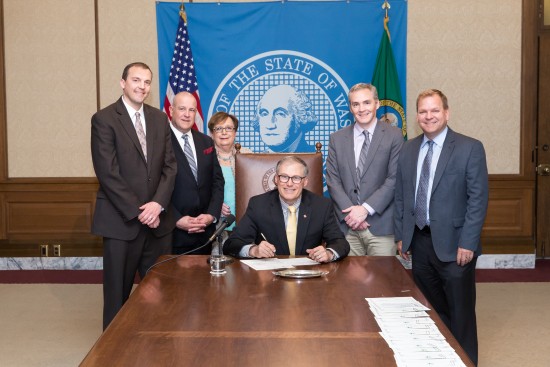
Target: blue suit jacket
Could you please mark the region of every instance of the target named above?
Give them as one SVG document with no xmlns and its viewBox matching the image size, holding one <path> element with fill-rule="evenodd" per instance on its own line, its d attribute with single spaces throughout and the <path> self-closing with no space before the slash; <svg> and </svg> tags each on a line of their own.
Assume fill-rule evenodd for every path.
<svg viewBox="0 0 550 367">
<path fill-rule="evenodd" d="M 449 128 L 436 169 L 429 206 L 430 229 L 435 252 L 440 260 L 446 262 L 456 261 L 458 247 L 474 251 L 476 256 L 481 254 L 480 236 L 488 205 L 488 175 L 484 148 L 480 141 L 457 133 Z M 411 246 L 415 225 L 415 216 L 414 212 L 416 186 L 417 164 L 423 134 L 404 144 L 399 159 L 396 178 L 394 223 L 395 227 L 395 241 L 402 240 L 402 251 L 406 252 Z"/>
</svg>

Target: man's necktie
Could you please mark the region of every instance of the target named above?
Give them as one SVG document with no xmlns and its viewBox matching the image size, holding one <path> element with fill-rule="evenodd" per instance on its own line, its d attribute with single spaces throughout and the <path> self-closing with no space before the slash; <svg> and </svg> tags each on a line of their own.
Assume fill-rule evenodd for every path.
<svg viewBox="0 0 550 367">
<path fill-rule="evenodd" d="M 364 172 L 366 161 L 367 156 L 370 145 L 370 133 L 363 129 L 363 133 L 365 136 L 364 142 L 362 146 L 356 170 L 357 180 L 356 179 L 357 185 L 356 184 L 357 198 L 357 204 L 360 205 L 362 204 L 360 196 L 360 181 L 362 176 Z"/>
<path fill-rule="evenodd" d="M 288 214 L 288 218 L 286 230 L 288 245 L 289 245 L 290 255 L 293 256 L 295 255 L 296 241 L 297 227 L 296 208 L 293 206 L 289 206 L 288 209 L 289 213 Z"/>
<path fill-rule="evenodd" d="M 181 135 L 182 136 L 185 142 L 184 148 L 184 152 L 185 154 L 196 182 L 197 180 L 197 167 L 191 147 L 188 138 L 188 134 Z"/>
<path fill-rule="evenodd" d="M 135 118 L 135 127 L 138 138 L 143 152 L 145 157 L 146 162 L 147 160 L 147 153 L 146 142 L 146 138 L 142 123 L 140 117 L 140 113 L 136 111 Z"/>
<path fill-rule="evenodd" d="M 417 191 L 415 209 L 415 214 L 416 224 L 418 228 L 423 229 L 427 225 L 428 221 L 428 210 L 427 195 L 429 186 L 430 172 L 431 163 L 433 152 L 433 141 L 429 140 L 427 143 L 429 147 L 428 151 L 424 159 L 421 170 Z"/>
</svg>

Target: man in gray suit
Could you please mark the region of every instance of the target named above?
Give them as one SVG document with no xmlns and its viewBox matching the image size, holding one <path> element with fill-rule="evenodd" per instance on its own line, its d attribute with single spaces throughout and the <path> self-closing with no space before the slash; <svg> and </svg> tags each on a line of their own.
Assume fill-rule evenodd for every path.
<svg viewBox="0 0 550 367">
<path fill-rule="evenodd" d="M 449 110 L 447 98 L 440 90 L 431 89 L 420 93 L 417 99 L 417 120 L 424 134 L 404 144 L 398 163 L 395 194 L 395 236 L 399 253 L 404 259 L 408 259 L 411 252 L 414 256 L 412 267 L 413 276 L 416 283 L 473 362 L 477 364 L 478 354 L 475 306 L 476 297 L 475 280 L 475 267 L 477 258 L 481 253 L 480 236 L 488 205 L 488 176 L 485 153 L 482 143 L 469 137 L 459 134 L 448 128 Z"/>
<path fill-rule="evenodd" d="M 392 223 L 395 179 L 398 158 L 403 142 L 403 136 L 400 129 L 379 121 L 376 116 L 376 112 L 380 105 L 376 88 L 372 84 L 358 83 L 351 88 L 348 96 L 350 109 L 356 123 L 331 134 L 329 144 L 326 173 L 327 186 L 335 207 L 335 211 L 340 227 L 351 247 L 350 255 L 358 256 L 363 255 L 388 256 L 396 254 Z"/>
<path fill-rule="evenodd" d="M 138 62 L 125 66 L 120 83 L 122 95 L 117 101 L 94 114 L 92 118 L 91 135 L 91 149 L 93 164 L 99 184 L 92 227 L 92 233 L 103 237 L 104 252 L 103 259 L 103 284 L 104 300 L 103 327 L 106 328 L 130 295 L 136 271 L 143 277 L 148 269 L 160 255 L 170 253 L 172 233 L 175 223 L 169 204 L 175 182 L 177 163 L 172 148 L 170 128 L 167 117 L 163 112 L 144 103 L 151 89 L 152 72 L 146 64 Z"/>
</svg>

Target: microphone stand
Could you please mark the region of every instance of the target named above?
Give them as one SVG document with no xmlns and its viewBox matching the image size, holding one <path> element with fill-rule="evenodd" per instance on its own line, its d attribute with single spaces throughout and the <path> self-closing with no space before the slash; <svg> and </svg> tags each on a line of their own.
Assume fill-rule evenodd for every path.
<svg viewBox="0 0 550 367">
<path fill-rule="evenodd" d="M 223 254 L 223 232 L 217 236 L 217 240 L 216 240 L 218 248 L 218 254 L 220 255 L 221 261 L 222 262 L 227 265 L 232 263 L 235 260 L 231 257 L 227 256 Z"/>
<path fill-rule="evenodd" d="M 232 257 L 224 255 L 223 252 L 223 232 L 217 236 L 215 241 L 213 242 L 212 247 L 211 256 L 215 256 L 219 258 L 219 262 L 221 262 L 225 264 L 230 264 L 234 262 L 234 260 Z M 210 258 L 208 258 L 206 262 L 210 263 Z"/>
</svg>

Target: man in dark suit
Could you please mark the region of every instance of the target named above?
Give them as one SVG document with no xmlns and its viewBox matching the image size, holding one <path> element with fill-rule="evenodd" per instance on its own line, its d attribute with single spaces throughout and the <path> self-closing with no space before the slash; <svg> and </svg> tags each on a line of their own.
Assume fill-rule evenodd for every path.
<svg viewBox="0 0 550 367">
<path fill-rule="evenodd" d="M 394 256 L 396 252 L 392 225 L 393 212 L 395 177 L 398 156 L 403 144 L 403 137 L 400 129 L 377 120 L 376 112 L 380 104 L 376 88 L 372 84 L 360 83 L 353 86 L 349 92 L 350 110 L 354 117 L 355 123 L 331 134 L 328 152 L 326 173 L 327 187 L 334 204 L 335 211 L 342 231 L 351 245 L 350 255 Z"/>
<path fill-rule="evenodd" d="M 197 103 L 194 96 L 187 92 L 180 92 L 175 96 L 170 110 L 172 117 L 171 129 L 173 147 L 177 161 L 178 170 L 171 202 L 177 221 L 173 236 L 173 254 L 189 253 L 194 254 L 210 254 L 212 248 L 202 247 L 215 230 L 215 224 L 219 218 L 223 202 L 224 182 L 222 171 L 217 158 L 213 140 L 206 135 L 192 129 L 197 111 Z"/>
<path fill-rule="evenodd" d="M 409 259 L 409 252 L 413 255 L 412 268 L 413 276 L 416 283 L 473 362 L 477 364 L 478 354 L 475 306 L 476 297 L 475 278 L 475 267 L 477 258 L 481 253 L 480 237 L 488 203 L 488 176 L 485 153 L 482 143 L 469 137 L 459 134 L 448 128 L 449 110 L 447 98 L 441 91 L 432 89 L 421 92 L 417 99 L 417 120 L 424 134 L 404 144 L 399 160 L 396 181 L 395 210 L 394 223 L 398 251 L 404 259 Z"/>
<path fill-rule="evenodd" d="M 349 244 L 339 229 L 334 218 L 332 204 L 329 199 L 316 195 L 304 189 L 307 184 L 308 167 L 303 160 L 295 156 L 289 156 L 282 159 L 277 163 L 275 181 L 277 189 L 251 198 L 246 211 L 236 228 L 225 243 L 224 248 L 225 252 L 234 256 L 243 257 L 265 258 L 277 255 L 307 255 L 312 259 L 319 262 L 329 262 L 345 257 L 349 252 Z M 326 247 L 321 244 L 326 242 Z"/>
<path fill-rule="evenodd" d="M 92 233 L 103 237 L 104 251 L 103 261 L 104 277 L 103 287 L 104 299 L 103 328 L 107 327 L 129 296 L 137 269 L 141 277 L 160 255 L 169 253 L 174 222 L 168 209 L 175 179 L 177 166 L 170 139 L 170 129 L 166 115 L 159 110 L 143 103 L 150 91 L 152 76 L 150 68 L 142 63 L 133 63 L 125 66 L 120 83 L 124 94 L 117 102 L 99 111 L 92 117 L 91 138 L 91 148 L 93 163 L 99 185 L 92 227 Z"/>
</svg>

